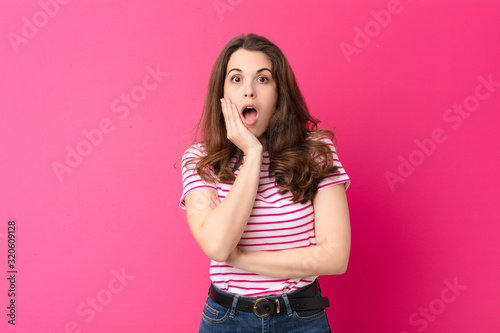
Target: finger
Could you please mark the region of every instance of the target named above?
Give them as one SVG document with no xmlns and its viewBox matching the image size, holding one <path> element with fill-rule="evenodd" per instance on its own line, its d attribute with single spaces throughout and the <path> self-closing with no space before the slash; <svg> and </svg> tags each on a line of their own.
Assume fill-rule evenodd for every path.
<svg viewBox="0 0 500 333">
<path fill-rule="evenodd" d="M 221 203 L 221 201 L 218 196 L 219 195 L 213 195 L 212 198 L 213 203 L 217 206 Z"/>
<path fill-rule="evenodd" d="M 210 207 L 213 209 L 215 209 L 221 202 L 219 198 L 218 199 L 218 195 L 213 195 L 211 198 L 212 202 L 210 203 Z"/>
<path fill-rule="evenodd" d="M 227 118 L 226 118 L 228 122 L 232 129 L 235 129 L 235 127 L 238 123 L 237 121 L 239 117 L 237 117 L 238 112 L 237 111 L 236 107 L 229 98 L 225 98 L 224 101 L 225 114 Z"/>
<path fill-rule="evenodd" d="M 225 98 L 226 113 L 228 116 L 228 120 L 230 124 L 232 129 L 234 129 L 235 121 L 234 113 L 232 107 L 232 103 L 230 99 L 228 97 L 226 100 Z"/>
<path fill-rule="evenodd" d="M 231 126 L 232 129 L 234 129 L 234 124 L 235 124 L 234 120 L 234 116 L 231 105 L 232 104 L 230 100 L 231 99 L 226 99 L 225 104 L 226 102 L 226 110 L 228 117 L 228 121 Z"/>
<path fill-rule="evenodd" d="M 236 124 L 241 126 L 242 124 L 244 126 L 243 122 L 241 118 L 241 115 L 237 108 L 235 104 L 231 104 L 231 109 L 233 113 L 235 124 Z"/>
<path fill-rule="evenodd" d="M 225 120 L 227 120 L 227 111 L 226 106 L 225 99 L 221 98 L 223 99 L 220 99 L 221 107 L 223 115 Z"/>
<path fill-rule="evenodd" d="M 243 128 L 243 124 L 238 113 L 236 105 L 233 104 L 229 98 L 224 99 L 224 106 L 226 119 L 227 123 L 226 124 L 226 128 L 228 132 L 228 137 L 231 140 L 235 139 L 237 135 L 246 129 Z"/>
</svg>

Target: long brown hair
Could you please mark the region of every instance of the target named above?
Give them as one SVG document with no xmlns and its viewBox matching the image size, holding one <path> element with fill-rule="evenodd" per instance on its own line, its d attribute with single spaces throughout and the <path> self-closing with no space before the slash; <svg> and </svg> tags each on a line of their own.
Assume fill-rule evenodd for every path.
<svg viewBox="0 0 500 333">
<path fill-rule="evenodd" d="M 205 145 L 206 155 L 197 159 L 197 172 L 205 181 L 212 182 L 215 177 L 208 171 L 209 167 L 217 179 L 223 182 L 233 182 L 235 178 L 234 173 L 242 162 L 243 152 L 228 139 L 220 103 L 223 94 L 224 84 L 228 61 L 233 53 L 240 48 L 251 51 L 260 51 L 266 54 L 272 63 L 272 75 L 277 84 L 278 99 L 275 110 L 265 133 L 265 148 L 269 154 L 270 161 L 269 174 L 276 176 L 276 184 L 280 187 L 281 193 L 292 192 L 294 202 L 307 202 L 315 197 L 319 183 L 324 176 L 333 173 L 338 173 L 338 168 L 334 166 L 330 148 L 326 143 L 309 137 L 328 137 L 334 141 L 334 134 L 328 130 L 317 130 L 318 120 L 310 115 L 296 81 L 292 70 L 285 56 L 277 46 L 264 37 L 253 34 L 236 36 L 228 42 L 217 58 L 211 72 L 202 115 L 197 127 L 202 133 L 202 141 Z M 229 161 L 236 156 L 236 163 L 231 165 Z M 324 163 L 318 163 L 319 158 Z"/>
</svg>

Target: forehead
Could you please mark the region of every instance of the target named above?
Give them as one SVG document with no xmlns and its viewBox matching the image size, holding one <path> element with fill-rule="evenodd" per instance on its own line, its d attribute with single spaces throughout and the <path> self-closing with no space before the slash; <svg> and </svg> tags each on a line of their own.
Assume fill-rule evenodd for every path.
<svg viewBox="0 0 500 333">
<path fill-rule="evenodd" d="M 237 49 L 231 56 L 228 62 L 226 72 L 234 68 L 238 68 L 244 72 L 255 72 L 262 68 L 269 68 L 272 72 L 272 63 L 268 56 L 264 52 L 260 51 L 251 51 L 244 49 Z"/>
</svg>

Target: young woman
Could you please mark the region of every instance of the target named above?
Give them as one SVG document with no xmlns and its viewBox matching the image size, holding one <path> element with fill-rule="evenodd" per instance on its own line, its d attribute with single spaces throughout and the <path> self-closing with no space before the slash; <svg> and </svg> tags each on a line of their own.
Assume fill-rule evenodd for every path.
<svg viewBox="0 0 500 333">
<path fill-rule="evenodd" d="M 331 131 L 316 129 L 318 121 L 309 114 L 296 82 L 290 65 L 280 49 L 266 38 L 253 34 L 236 36 L 223 48 L 212 69 L 202 117 L 199 124 L 202 130 L 202 142 L 194 144 L 185 152 L 182 161 L 183 191 L 179 205 L 187 211 L 188 224 L 195 239 L 205 254 L 212 259 L 210 269 L 211 284 L 200 327 L 200 332 L 331 332 L 325 310 L 329 305 L 327 297 L 322 297 L 317 279 L 319 275 L 342 274 L 346 271 L 350 250 L 350 221 L 345 191 L 351 183 L 337 156 Z"/>
</svg>

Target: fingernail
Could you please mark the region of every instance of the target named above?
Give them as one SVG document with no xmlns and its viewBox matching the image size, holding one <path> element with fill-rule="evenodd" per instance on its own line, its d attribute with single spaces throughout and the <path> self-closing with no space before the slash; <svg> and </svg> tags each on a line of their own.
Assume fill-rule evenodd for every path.
<svg viewBox="0 0 500 333">
<path fill-rule="evenodd" d="M 223 98 L 220 99 L 221 103 L 225 100 Z"/>
</svg>

